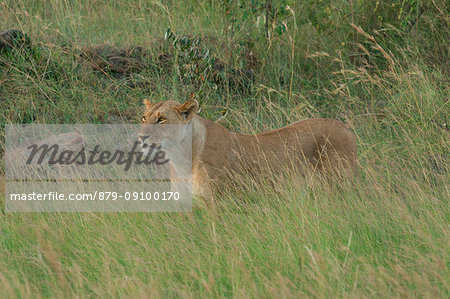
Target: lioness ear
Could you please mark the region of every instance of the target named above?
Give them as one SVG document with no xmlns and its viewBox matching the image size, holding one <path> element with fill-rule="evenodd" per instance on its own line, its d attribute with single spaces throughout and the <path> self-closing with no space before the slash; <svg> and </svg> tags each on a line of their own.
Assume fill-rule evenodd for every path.
<svg viewBox="0 0 450 299">
<path fill-rule="evenodd" d="M 198 105 L 197 101 L 193 100 L 190 100 L 177 107 L 177 109 L 180 114 L 184 119 L 188 121 L 192 119 L 193 115 L 194 116 L 198 109 Z"/>
<path fill-rule="evenodd" d="M 144 99 L 144 102 L 143 102 L 146 106 L 147 109 L 151 109 L 149 108 L 153 105 L 152 104 L 149 99 Z"/>
</svg>

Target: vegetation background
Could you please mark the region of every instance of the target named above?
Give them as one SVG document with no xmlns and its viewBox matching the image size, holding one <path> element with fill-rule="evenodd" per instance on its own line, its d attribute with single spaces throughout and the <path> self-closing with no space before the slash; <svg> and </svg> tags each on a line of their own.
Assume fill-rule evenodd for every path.
<svg viewBox="0 0 450 299">
<path fill-rule="evenodd" d="M 110 214 L 80 213 L 46 214 L 4 213 L 4 195 L 0 209 L 0 297 L 315 297 L 402 297 L 449 298 L 449 133 L 448 129 L 449 67 L 449 3 L 444 0 L 356 0 L 252 1 L 222 0 L 170 1 L 120 0 L 64 1 L 0 0 L 0 30 L 15 28 L 26 33 L 32 44 L 0 49 L 0 128 L 7 123 L 78 123 L 139 122 L 143 111 L 142 100 L 149 97 L 152 101 L 197 99 L 201 105 L 200 114 L 238 132 L 258 132 L 310 117 L 330 117 L 345 121 L 357 135 L 359 146 L 360 178 L 337 183 L 302 181 L 282 182 L 275 188 L 237 190 L 232 188 L 207 207 L 197 198 L 193 212 L 184 214 L 120 213 Z M 0 151 L 4 152 L 2 132 Z"/>
</svg>

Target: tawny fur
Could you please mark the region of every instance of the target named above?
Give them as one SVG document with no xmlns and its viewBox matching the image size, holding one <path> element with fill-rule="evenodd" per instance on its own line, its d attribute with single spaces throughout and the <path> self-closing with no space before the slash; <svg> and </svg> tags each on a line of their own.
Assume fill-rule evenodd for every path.
<svg viewBox="0 0 450 299">
<path fill-rule="evenodd" d="M 173 124 L 192 123 L 192 172 L 194 194 L 208 195 L 235 174 L 242 172 L 257 177 L 268 171 L 277 172 L 289 168 L 308 169 L 322 173 L 331 173 L 337 170 L 355 174 L 357 167 L 356 155 L 357 149 L 356 139 L 353 133 L 341 121 L 330 119 L 309 119 L 298 121 L 285 127 L 256 134 L 245 135 L 230 132 L 218 124 L 197 115 L 198 106 L 195 101 L 189 101 L 183 104 L 172 101 L 168 101 L 152 104 L 147 99 L 145 102 L 147 109 L 144 115 L 143 124 L 153 124 L 162 119 L 164 123 Z M 144 125 L 139 134 L 146 134 Z"/>
</svg>

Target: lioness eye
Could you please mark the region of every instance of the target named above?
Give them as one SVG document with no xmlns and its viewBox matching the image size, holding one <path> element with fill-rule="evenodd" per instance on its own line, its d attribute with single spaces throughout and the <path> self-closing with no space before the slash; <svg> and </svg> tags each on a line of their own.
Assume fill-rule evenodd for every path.
<svg viewBox="0 0 450 299">
<path fill-rule="evenodd" d="M 147 121 L 146 120 L 145 116 L 143 116 L 142 121 L 143 122 Z"/>
<path fill-rule="evenodd" d="M 166 118 L 162 116 L 160 118 L 159 116 L 157 123 L 160 123 L 161 124 L 165 122 L 166 120 Z"/>
</svg>

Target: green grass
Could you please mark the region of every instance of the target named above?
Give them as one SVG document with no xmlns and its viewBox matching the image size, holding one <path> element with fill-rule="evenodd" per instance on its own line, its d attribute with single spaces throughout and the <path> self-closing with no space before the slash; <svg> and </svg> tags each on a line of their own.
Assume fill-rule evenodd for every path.
<svg viewBox="0 0 450 299">
<path fill-rule="evenodd" d="M 194 212 L 185 214 L 165 213 L 5 213 L 3 195 L 0 204 L 0 297 L 327 297 L 440 297 L 449 298 L 449 134 L 447 126 L 449 109 L 448 8 L 445 1 L 312 1 L 291 1 L 292 14 L 285 19 L 288 30 L 281 37 L 274 34 L 269 43 L 253 17 L 241 22 L 242 10 L 234 9 L 240 28 L 234 33 L 224 30 L 231 22 L 218 1 L 44 1 L 0 1 L 0 29 L 19 28 L 26 32 L 34 43 L 31 51 L 12 51 L 0 54 L 0 128 L 7 123 L 99 123 L 111 121 L 111 114 L 130 116 L 126 121 L 138 123 L 143 111 L 142 100 L 147 97 L 156 102 L 169 99 L 185 101 L 198 86 L 181 84 L 175 68 L 167 74 L 157 69 L 157 56 L 171 47 L 160 40 L 169 26 L 175 33 L 213 37 L 217 42 L 202 42 L 215 57 L 225 61 L 230 69 L 238 69 L 243 61 L 242 54 L 221 45 L 251 44 L 258 61 L 254 82 L 246 93 L 234 86 L 217 87 L 206 82 L 199 99 L 202 104 L 202 116 L 215 120 L 228 111 L 220 123 L 231 130 L 249 132 L 276 128 L 307 117 L 331 117 L 346 121 L 358 137 L 360 174 L 357 179 L 332 183 L 301 180 L 281 181 L 276 188 L 263 187 L 259 190 L 229 190 L 222 196 L 212 199 L 194 199 Z M 107 42 L 117 46 L 143 46 L 150 54 L 147 58 L 150 67 L 132 78 L 146 83 L 130 88 L 126 79 L 119 79 L 96 72 L 77 57 L 83 47 Z M 4 137 L 2 132 L 0 147 L 2 154 Z"/>
</svg>

